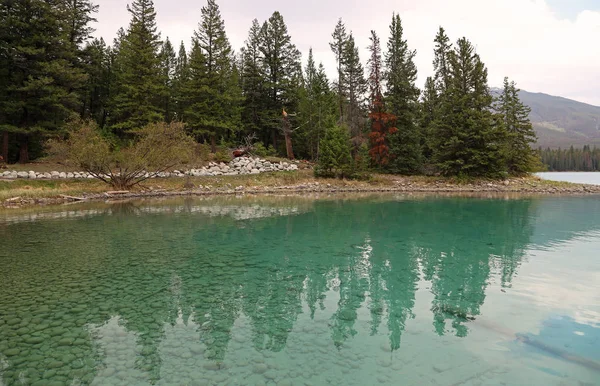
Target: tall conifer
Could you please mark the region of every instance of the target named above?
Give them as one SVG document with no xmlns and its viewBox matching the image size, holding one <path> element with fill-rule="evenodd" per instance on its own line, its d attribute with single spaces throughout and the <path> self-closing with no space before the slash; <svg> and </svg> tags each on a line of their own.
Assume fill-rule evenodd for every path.
<svg viewBox="0 0 600 386">
<path fill-rule="evenodd" d="M 462 38 L 457 41 L 456 46 L 449 56 L 449 65 L 450 75 L 448 87 L 441 103 L 443 119 L 436 122 L 436 138 L 435 157 L 442 173 L 449 175 L 460 175 L 497 177 L 503 175 L 505 169 L 502 154 L 502 145 L 504 141 L 504 132 L 496 121 L 496 117 L 492 111 L 492 99 L 487 82 L 487 70 L 473 46 L 466 38 Z"/>
<path fill-rule="evenodd" d="M 119 65 L 117 69 L 118 92 L 114 97 L 114 107 L 111 118 L 112 128 L 118 135 L 126 135 L 129 131 L 141 128 L 151 122 L 163 120 L 163 111 L 160 105 L 160 96 L 163 91 L 163 85 L 160 78 L 160 60 L 158 54 L 162 43 L 156 25 L 156 14 L 152 0 L 134 0 L 127 8 L 131 16 L 131 20 L 128 30 L 119 43 L 117 60 Z"/>
<path fill-rule="evenodd" d="M 501 115 L 503 127 L 507 132 L 505 151 L 506 160 L 509 173 L 517 175 L 528 173 L 534 170 L 539 163 L 539 157 L 530 145 L 536 142 L 537 138 L 529 117 L 531 109 L 523 104 L 519 98 L 519 90 L 516 86 L 514 81 L 509 82 L 509 79 L 505 76 L 502 93 L 499 97 L 496 109 Z"/>
<path fill-rule="evenodd" d="M 414 63 L 416 51 L 409 50 L 407 42 L 404 38 L 400 16 L 395 14 L 390 25 L 390 35 L 387 45 L 387 51 L 385 57 L 386 66 L 384 76 L 387 86 L 385 97 L 387 110 L 396 117 L 395 123 L 398 131 L 389 137 L 391 157 L 388 167 L 392 173 L 413 174 L 420 170 L 422 161 L 421 142 L 421 134 L 417 125 L 418 111 L 418 100 L 420 92 L 415 84 L 417 76 L 417 69 Z"/>
</svg>

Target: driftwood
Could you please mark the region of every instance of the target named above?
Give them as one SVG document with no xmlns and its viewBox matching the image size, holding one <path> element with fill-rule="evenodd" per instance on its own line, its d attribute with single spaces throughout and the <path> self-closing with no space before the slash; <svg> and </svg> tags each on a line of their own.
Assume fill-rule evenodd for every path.
<svg viewBox="0 0 600 386">
<path fill-rule="evenodd" d="M 72 196 L 61 194 L 60 196 L 63 198 L 76 201 L 83 201 L 88 199 L 83 197 L 78 197 Z"/>
<path fill-rule="evenodd" d="M 20 200 L 21 198 L 21 196 L 17 196 L 19 197 L 13 197 L 5 200 L 5 202 L 16 202 Z"/>
<path fill-rule="evenodd" d="M 122 190 L 124 191 L 108 191 L 104 194 L 113 195 L 126 194 L 130 192 L 128 191 Z"/>
</svg>

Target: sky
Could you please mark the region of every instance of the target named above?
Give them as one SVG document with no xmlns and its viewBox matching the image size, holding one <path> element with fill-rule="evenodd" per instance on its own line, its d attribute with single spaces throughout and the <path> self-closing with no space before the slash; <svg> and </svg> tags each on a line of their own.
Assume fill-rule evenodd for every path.
<svg viewBox="0 0 600 386">
<path fill-rule="evenodd" d="M 419 71 L 417 86 L 422 87 L 427 76 L 432 74 L 433 40 L 440 25 L 444 28 L 453 42 L 464 36 L 473 43 L 489 71 L 488 80 L 491 87 L 500 87 L 505 76 L 516 82 L 518 87 L 528 91 L 560 96 L 600 106 L 600 0 L 379 0 L 375 10 L 371 1 L 357 0 L 304 0 L 300 1 L 270 0 L 217 0 L 232 47 L 237 51 L 243 46 L 253 19 L 263 22 L 276 10 L 283 15 L 293 42 L 302 52 L 304 61 L 312 46 L 316 62 L 322 62 L 331 78 L 335 77 L 335 58 L 329 47 L 332 32 L 338 19 L 342 18 L 348 30 L 352 31 L 360 50 L 361 58 L 366 65 L 370 31 L 376 30 L 385 49 L 391 19 L 394 12 L 401 16 L 405 34 L 410 49 L 417 50 L 415 61 Z M 207 0 L 154 0 L 158 28 L 164 40 L 167 36 L 177 49 L 182 40 L 189 50 L 192 35 L 201 17 L 201 8 Z M 95 35 L 111 43 L 120 27 L 127 28 L 130 18 L 125 6 L 132 0 L 95 0 L 99 7 Z"/>
</svg>

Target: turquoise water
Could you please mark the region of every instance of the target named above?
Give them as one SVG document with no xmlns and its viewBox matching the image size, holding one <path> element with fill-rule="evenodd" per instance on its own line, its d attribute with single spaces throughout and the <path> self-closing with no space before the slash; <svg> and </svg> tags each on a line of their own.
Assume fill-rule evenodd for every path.
<svg viewBox="0 0 600 386">
<path fill-rule="evenodd" d="M 555 181 L 559 181 L 575 183 L 587 184 L 596 185 L 600 185 L 600 172 L 545 172 L 536 174 L 543 179 Z"/>
<path fill-rule="evenodd" d="M 0 385 L 504 385 L 600 385 L 600 197 L 524 198 L 459 198 L 407 196 L 372 196 L 349 198 L 216 198 L 66 206 L 55 209 L 0 212 Z"/>
</svg>

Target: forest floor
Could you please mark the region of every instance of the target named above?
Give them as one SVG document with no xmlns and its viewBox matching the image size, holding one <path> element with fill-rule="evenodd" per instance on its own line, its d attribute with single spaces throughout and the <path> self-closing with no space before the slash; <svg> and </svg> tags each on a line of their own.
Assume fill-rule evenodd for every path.
<svg viewBox="0 0 600 386">
<path fill-rule="evenodd" d="M 366 181 L 331 179 L 316 179 L 310 169 L 291 172 L 278 172 L 253 175 L 160 178 L 147 180 L 127 192 L 115 193 L 113 188 L 99 180 L 69 180 L 59 179 L 37 180 L 22 179 L 8 180 L 0 179 L 0 207 L 13 208 L 35 205 L 59 204 L 68 202 L 146 197 L 209 195 L 276 194 L 283 194 L 377 192 L 412 192 L 475 195 L 500 195 L 513 194 L 545 195 L 600 194 L 600 186 L 574 184 L 543 180 L 535 176 L 508 179 L 503 181 L 482 179 L 464 180 L 447 177 L 403 176 L 376 174 Z M 46 166 L 56 170 L 54 165 Z M 32 169 L 30 164 L 27 169 Z"/>
</svg>

